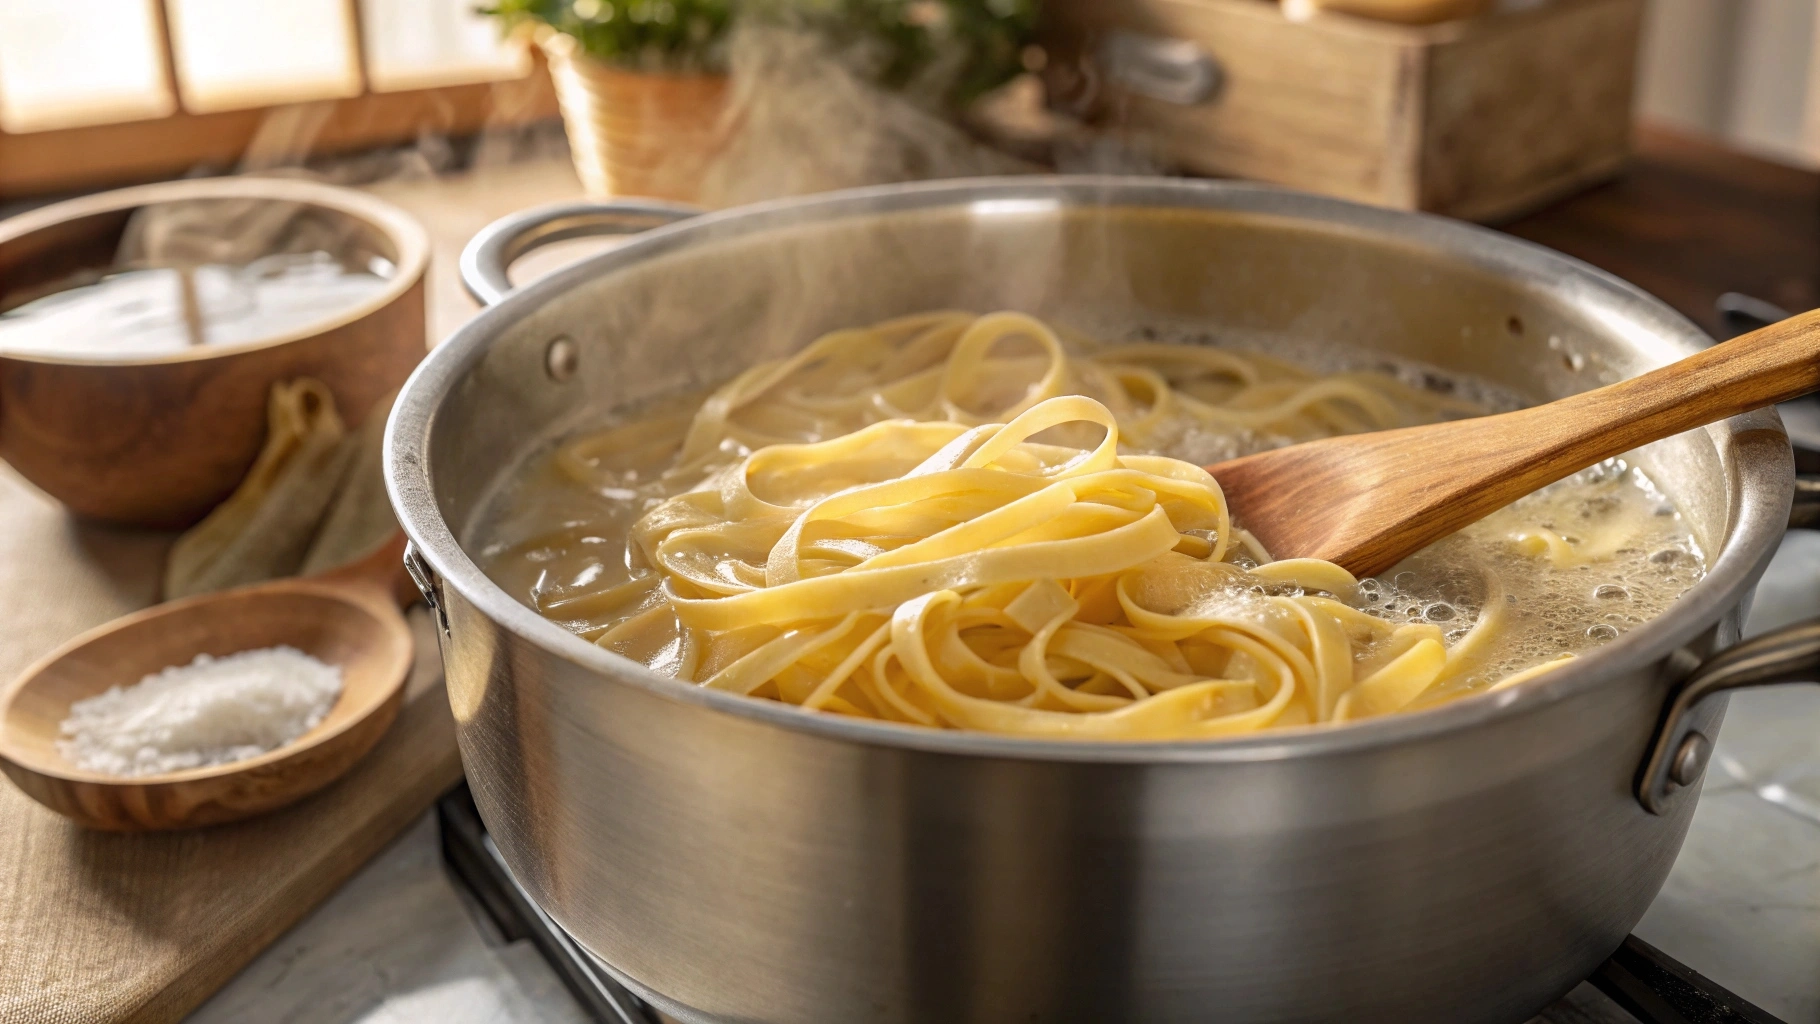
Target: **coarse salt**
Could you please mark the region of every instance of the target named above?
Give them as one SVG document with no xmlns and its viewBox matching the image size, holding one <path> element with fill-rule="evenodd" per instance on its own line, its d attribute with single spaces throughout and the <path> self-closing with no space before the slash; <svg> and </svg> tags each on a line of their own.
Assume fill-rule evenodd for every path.
<svg viewBox="0 0 1820 1024">
<path fill-rule="evenodd" d="M 198 655 L 190 664 L 171 666 L 128 687 L 116 686 L 99 695 L 72 704 L 57 745 L 63 756 L 85 771 L 128 777 L 165 773 L 229 763 L 255 757 L 293 741 L 325 718 L 342 689 L 341 669 L 286 645 L 221 656 Z"/>
</svg>

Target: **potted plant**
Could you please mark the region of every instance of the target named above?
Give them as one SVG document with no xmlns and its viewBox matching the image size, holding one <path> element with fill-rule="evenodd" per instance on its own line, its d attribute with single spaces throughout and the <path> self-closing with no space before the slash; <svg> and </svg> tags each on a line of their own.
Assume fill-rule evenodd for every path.
<svg viewBox="0 0 1820 1024">
<path fill-rule="evenodd" d="M 860 47 L 873 46 L 879 55 L 875 78 L 881 86 L 915 93 L 918 99 L 956 116 L 965 106 L 1026 70 L 1026 52 L 1035 37 L 1039 0 L 821 0 L 838 3 L 835 32 L 844 31 Z"/>
<path fill-rule="evenodd" d="M 578 176 L 591 196 L 637 195 L 693 201 L 704 169 L 718 144 L 726 95 L 725 44 L 737 0 L 501 0 L 482 11 L 502 21 L 508 30 L 529 30 L 547 57 Z"/>
<path fill-rule="evenodd" d="M 954 116 L 975 98 L 1019 74 L 1035 27 L 1037 0 L 501 0 L 483 11 L 501 20 L 509 30 L 530 29 L 548 59 L 578 173 L 590 195 L 641 195 L 696 201 L 706 169 L 735 127 L 727 123 L 729 40 L 737 24 L 783 26 L 819 34 L 875 84 L 904 94 L 933 111 Z"/>
</svg>

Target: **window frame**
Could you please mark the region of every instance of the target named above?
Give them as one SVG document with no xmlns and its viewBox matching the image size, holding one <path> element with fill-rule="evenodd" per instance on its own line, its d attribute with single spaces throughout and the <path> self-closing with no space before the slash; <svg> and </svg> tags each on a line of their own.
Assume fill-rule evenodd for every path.
<svg viewBox="0 0 1820 1024">
<path fill-rule="evenodd" d="M 345 0 L 361 92 L 348 98 L 278 103 L 202 113 L 185 109 L 179 86 L 168 13 L 163 0 L 152 0 L 165 83 L 177 109 L 167 115 L 19 132 L 0 131 L 0 202 L 33 196 L 88 190 L 172 177 L 202 169 L 224 171 L 235 169 L 266 118 L 275 110 L 296 106 L 329 107 L 318 131 L 308 145 L 308 156 L 335 155 L 410 141 L 427 131 L 455 137 L 475 134 L 486 127 L 523 125 L 555 117 L 559 109 L 542 56 L 533 47 L 525 76 L 386 91 L 373 89 L 361 25 L 360 0 Z"/>
</svg>

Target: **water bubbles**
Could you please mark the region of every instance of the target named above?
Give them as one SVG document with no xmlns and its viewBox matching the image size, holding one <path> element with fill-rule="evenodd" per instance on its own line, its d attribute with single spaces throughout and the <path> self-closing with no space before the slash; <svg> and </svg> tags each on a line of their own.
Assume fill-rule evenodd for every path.
<svg viewBox="0 0 1820 1024">
<path fill-rule="evenodd" d="M 1619 631 L 1611 625 L 1603 623 L 1598 623 L 1588 627 L 1585 631 L 1585 637 L 1597 643 L 1608 642 L 1615 639 L 1619 636 Z"/>
<path fill-rule="evenodd" d="M 1422 609 L 1422 616 L 1430 622 L 1444 622 L 1455 618 L 1457 611 L 1453 606 L 1444 602 L 1435 602 Z"/>
<path fill-rule="evenodd" d="M 1621 458 L 1611 458 L 1596 464 L 1567 479 L 1586 484 L 1603 484 L 1612 482 L 1624 477 L 1629 471 L 1629 464 Z"/>
<path fill-rule="evenodd" d="M 1579 520 L 1594 520 L 1616 511 L 1622 504 L 1621 498 L 1608 494 L 1595 494 L 1587 496 L 1576 502 L 1573 509 L 1574 517 Z"/>
<path fill-rule="evenodd" d="M 1457 381 L 1451 377 L 1424 370 L 1418 372 L 1421 386 L 1424 390 L 1442 394 L 1452 394 L 1459 390 Z"/>
<path fill-rule="evenodd" d="M 1603 584 L 1594 589 L 1593 596 L 1601 600 L 1630 600 L 1631 592 L 1625 587 L 1615 584 Z"/>
<path fill-rule="evenodd" d="M 1649 557 L 1650 562 L 1661 565 L 1674 565 L 1689 557 L 1686 552 L 1675 548 L 1664 548 L 1653 553 Z"/>
</svg>

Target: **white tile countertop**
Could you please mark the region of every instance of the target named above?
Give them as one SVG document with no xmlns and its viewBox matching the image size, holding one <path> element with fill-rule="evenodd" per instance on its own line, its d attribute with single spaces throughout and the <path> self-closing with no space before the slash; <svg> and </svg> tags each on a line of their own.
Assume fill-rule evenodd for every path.
<svg viewBox="0 0 1820 1024">
<path fill-rule="evenodd" d="M 1636 931 L 1640 937 L 1791 1024 L 1820 1021 L 1820 818 L 1806 815 L 1820 805 L 1820 689 L 1785 687 L 1734 695 L 1702 798 L 1683 851 L 1662 893 Z M 587 1018 L 527 941 L 500 943 L 478 909 L 471 910 L 441 865 L 434 816 L 428 814 L 325 904 L 279 940 L 190 1018 L 192 1024 L 232 1024 L 254 1020 L 276 1024 L 583 1024 Z M 1820 614 L 1820 531 L 1790 533 L 1759 589 L 1749 626 L 1753 632 Z"/>
</svg>

